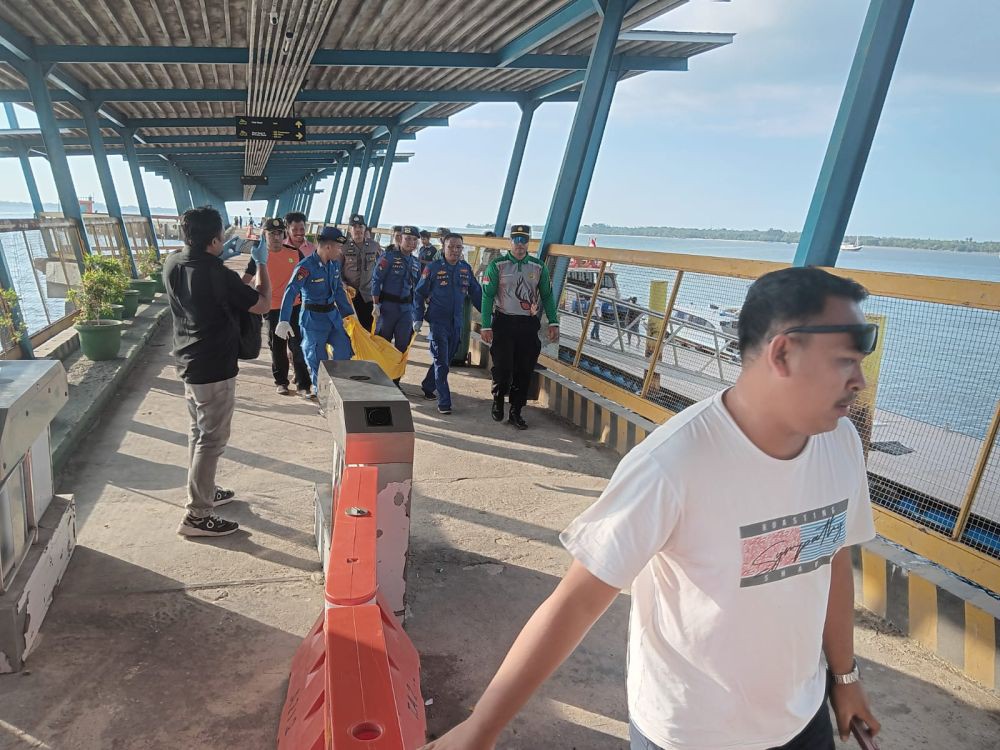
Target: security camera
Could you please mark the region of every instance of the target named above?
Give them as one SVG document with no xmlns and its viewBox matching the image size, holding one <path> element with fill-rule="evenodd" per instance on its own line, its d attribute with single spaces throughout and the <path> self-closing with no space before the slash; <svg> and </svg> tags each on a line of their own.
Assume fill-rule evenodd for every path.
<svg viewBox="0 0 1000 750">
<path fill-rule="evenodd" d="M 270 11 L 270 22 L 272 26 L 277 26 L 279 21 L 278 8 L 278 0 L 273 0 Z"/>
</svg>

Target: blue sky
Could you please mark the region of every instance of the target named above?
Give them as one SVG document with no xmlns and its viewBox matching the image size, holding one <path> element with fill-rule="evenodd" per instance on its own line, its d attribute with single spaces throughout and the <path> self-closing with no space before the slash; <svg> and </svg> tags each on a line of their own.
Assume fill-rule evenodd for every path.
<svg viewBox="0 0 1000 750">
<path fill-rule="evenodd" d="M 737 32 L 734 44 L 692 59 L 687 73 L 648 73 L 619 84 L 583 220 L 625 225 L 800 229 L 803 222 L 868 5 L 867 0 L 738 0 L 728 3 L 696 0 L 646 25 L 652 29 Z M 1000 4 L 978 0 L 916 3 L 850 225 L 848 233 L 951 238 L 1000 239 L 1000 211 L 996 210 L 1000 177 L 1000 63 L 993 34 L 1000 25 Z M 415 154 L 409 164 L 395 165 L 383 213 L 384 222 L 463 226 L 468 222 L 493 222 L 519 116 L 516 105 L 477 105 L 452 118 L 449 128 L 428 128 L 400 147 Z M 537 110 L 510 220 L 543 224 L 573 114 L 573 104 L 548 104 Z M 28 200 L 16 160 L 1 160 L 0 200 Z M 101 196 L 93 162 L 83 157 L 70 159 L 79 194 Z M 146 185 L 153 205 L 172 206 L 172 195 L 165 181 L 146 174 Z M 120 159 L 111 159 L 123 204 L 135 203 L 128 172 Z M 33 159 L 44 201 L 55 201 L 56 193 L 43 160 Z M 325 195 L 314 203 L 313 217 L 322 218 Z"/>
</svg>

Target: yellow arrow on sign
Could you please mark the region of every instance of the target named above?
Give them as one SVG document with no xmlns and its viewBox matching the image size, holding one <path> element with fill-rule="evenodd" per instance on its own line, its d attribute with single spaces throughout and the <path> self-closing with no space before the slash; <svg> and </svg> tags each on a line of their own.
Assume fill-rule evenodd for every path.
<svg viewBox="0 0 1000 750">
<path fill-rule="evenodd" d="M 297 140 L 302 140 L 304 136 L 303 133 L 299 132 L 300 133 L 296 133 L 295 136 Z"/>
<path fill-rule="evenodd" d="M 296 120 L 294 124 L 296 128 L 301 128 L 305 126 L 301 120 Z"/>
</svg>

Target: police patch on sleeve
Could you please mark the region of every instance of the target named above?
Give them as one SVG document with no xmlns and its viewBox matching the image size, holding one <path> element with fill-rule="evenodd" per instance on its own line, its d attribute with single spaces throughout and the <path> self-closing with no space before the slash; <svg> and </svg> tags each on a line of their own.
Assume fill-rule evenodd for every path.
<svg viewBox="0 0 1000 750">
<path fill-rule="evenodd" d="M 301 281 L 305 280 L 310 274 L 308 270 L 304 267 L 300 267 L 296 274 L 296 280 Z"/>
</svg>

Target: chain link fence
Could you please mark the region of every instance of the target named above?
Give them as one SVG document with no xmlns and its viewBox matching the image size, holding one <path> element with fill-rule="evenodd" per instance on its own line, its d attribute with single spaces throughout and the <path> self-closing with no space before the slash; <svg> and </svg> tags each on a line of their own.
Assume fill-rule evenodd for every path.
<svg viewBox="0 0 1000 750">
<path fill-rule="evenodd" d="M 860 394 L 852 417 L 865 446 L 873 502 L 921 527 L 1000 560 L 1000 450 L 997 446 L 1000 417 L 1000 373 L 995 364 L 1000 345 L 1000 283 L 942 280 L 836 269 L 865 285 L 872 294 L 863 307 L 869 319 L 881 325 L 880 347 L 864 361 L 868 388 Z M 559 300 L 561 335 L 558 358 L 561 365 L 603 381 L 626 402 L 650 405 L 647 417 L 675 413 L 734 384 L 741 371 L 737 331 L 738 312 L 752 280 L 785 264 L 664 253 L 556 245 L 550 249 L 550 269 L 565 267 L 565 280 Z"/>
</svg>

